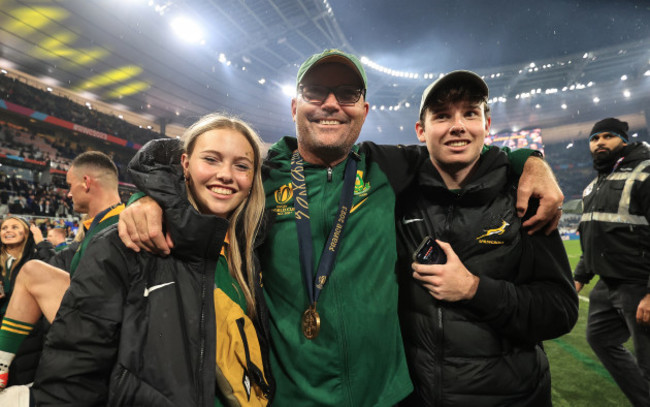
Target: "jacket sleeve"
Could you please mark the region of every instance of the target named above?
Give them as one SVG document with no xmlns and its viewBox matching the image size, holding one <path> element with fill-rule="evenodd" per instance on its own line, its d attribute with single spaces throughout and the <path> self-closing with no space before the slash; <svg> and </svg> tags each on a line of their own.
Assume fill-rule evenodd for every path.
<svg viewBox="0 0 650 407">
<path fill-rule="evenodd" d="M 88 246 L 66 293 L 48 334 L 31 392 L 31 400 L 37 406 L 58 405 L 75 405 L 92 406 L 106 405 L 110 373 L 115 362 L 118 348 L 123 306 L 126 296 L 128 284 L 127 279 L 129 264 L 125 256 L 125 251 L 119 248 L 117 229 L 113 226 L 95 237 Z"/>
<path fill-rule="evenodd" d="M 147 143 L 137 152 L 128 165 L 128 172 L 137 188 L 155 200 L 165 209 L 176 204 L 180 201 L 186 201 L 182 170 L 180 164 L 180 159 L 182 152 L 182 146 L 179 140 L 173 139 L 156 139 Z"/>
<path fill-rule="evenodd" d="M 36 249 L 36 253 L 34 258 L 40 260 L 47 262 L 50 258 L 54 256 L 56 252 L 52 244 L 48 241 L 44 241 L 37 244 L 35 248 Z"/>
<path fill-rule="evenodd" d="M 579 282 L 583 284 L 588 284 L 594 276 L 594 273 L 589 271 L 586 266 L 584 258 L 584 254 L 581 254 L 580 259 L 575 269 L 574 274 L 574 280 Z"/>
<path fill-rule="evenodd" d="M 523 232 L 524 248 L 521 259 L 518 277 L 513 281 L 497 280 L 482 276 L 475 297 L 467 302 L 467 306 L 483 320 L 499 333 L 517 343 L 531 344 L 558 337 L 570 331 L 576 323 L 578 315 L 578 299 L 572 279 L 569 262 L 559 233 L 556 231 L 548 237 L 540 233 L 530 236 Z"/>
<path fill-rule="evenodd" d="M 647 221 L 650 223 L 650 175 L 643 182 L 638 185 L 637 189 L 634 194 L 639 202 L 639 205 Z M 648 278 L 647 287 L 648 293 L 650 293 L 650 274 Z M 644 173 L 650 173 L 650 166 L 645 168 Z"/>
<path fill-rule="evenodd" d="M 521 148 L 513 150 L 508 147 L 504 146 L 499 149 L 507 154 L 509 163 L 512 170 L 518 176 L 522 174 L 524 166 L 529 157 L 537 150 L 534 150 L 525 148 Z M 484 146 L 482 153 L 484 153 L 492 147 Z"/>
<path fill-rule="evenodd" d="M 360 148 L 360 152 L 367 154 L 371 161 L 375 162 L 387 177 L 392 187 L 396 194 L 401 193 L 414 180 L 416 175 L 424 161 L 428 158 L 428 153 L 424 145 L 380 145 L 370 142 L 364 142 Z"/>
</svg>

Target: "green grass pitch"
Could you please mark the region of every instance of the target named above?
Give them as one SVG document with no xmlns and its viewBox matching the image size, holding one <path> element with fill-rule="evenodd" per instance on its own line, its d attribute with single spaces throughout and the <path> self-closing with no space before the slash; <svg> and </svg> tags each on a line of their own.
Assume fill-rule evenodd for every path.
<svg viewBox="0 0 650 407">
<path fill-rule="evenodd" d="M 579 318 L 576 325 L 571 332 L 559 338 L 544 342 L 544 346 L 550 361 L 552 380 L 553 407 L 631 406 L 631 405 L 592 351 L 585 338 L 588 304 L 588 295 L 596 280 L 593 281 L 581 291 Z M 565 246 L 573 271 L 580 257 L 581 251 L 578 239 L 571 241 L 565 241 Z"/>
</svg>

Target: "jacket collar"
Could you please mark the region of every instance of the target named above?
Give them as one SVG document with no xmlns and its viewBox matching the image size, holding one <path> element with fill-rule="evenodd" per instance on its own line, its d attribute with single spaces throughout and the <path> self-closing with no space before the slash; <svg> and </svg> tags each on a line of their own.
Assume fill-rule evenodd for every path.
<svg viewBox="0 0 650 407">
<path fill-rule="evenodd" d="M 464 187 L 459 190 L 449 190 L 444 183 L 439 173 L 430 160 L 426 160 L 420 168 L 418 185 L 422 188 L 425 194 L 431 194 L 432 198 L 444 204 L 449 204 L 454 202 L 465 205 L 482 205 L 495 197 L 506 186 L 510 173 L 509 162 L 506 154 L 496 147 L 492 147 L 480 155 L 477 166 Z"/>
</svg>

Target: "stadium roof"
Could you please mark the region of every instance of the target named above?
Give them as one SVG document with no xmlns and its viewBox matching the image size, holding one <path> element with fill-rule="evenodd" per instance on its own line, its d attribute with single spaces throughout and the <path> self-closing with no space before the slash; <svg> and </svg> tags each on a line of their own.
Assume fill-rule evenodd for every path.
<svg viewBox="0 0 650 407">
<path fill-rule="evenodd" d="M 295 87 L 295 74 L 300 63 L 310 55 L 328 48 L 338 48 L 363 56 L 369 78 L 368 100 L 372 108 L 361 137 L 387 143 L 415 142 L 413 129 L 421 90 L 441 73 L 456 69 L 472 69 L 485 77 L 491 91 L 494 129 L 552 125 L 644 111 L 650 103 L 650 4 L 646 1 L 513 1 L 275 0 L 62 0 L 0 0 L 0 68 L 25 72 L 53 86 L 61 87 L 145 116 L 158 123 L 186 125 L 206 112 L 223 111 L 238 114 L 251 122 L 268 142 L 294 132 L 289 109 L 291 99 L 281 89 Z M 187 26 L 176 26 L 180 37 L 171 26 L 181 16 L 192 22 Z"/>
</svg>

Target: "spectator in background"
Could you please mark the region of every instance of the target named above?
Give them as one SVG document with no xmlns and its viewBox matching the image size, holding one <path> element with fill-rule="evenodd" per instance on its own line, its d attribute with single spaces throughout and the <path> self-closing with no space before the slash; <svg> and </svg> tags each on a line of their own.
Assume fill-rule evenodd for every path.
<svg viewBox="0 0 650 407">
<path fill-rule="evenodd" d="M 580 241 L 583 254 L 575 270 L 575 285 L 578 292 L 597 274 L 600 278 L 590 293 L 589 310 L 587 328 L 587 340 L 599 359 L 634 406 L 650 406 L 650 261 L 648 257 L 650 253 L 650 146 L 644 143 L 628 143 L 628 124 L 615 118 L 606 118 L 596 123 L 590 133 L 589 146 L 597 176 L 583 191 L 583 214 L 579 225 Z M 631 336 L 633 340 L 636 357 L 623 345 Z"/>
<path fill-rule="evenodd" d="M 47 240 L 53 245 L 56 252 L 63 250 L 67 246 L 66 239 L 67 239 L 66 230 L 60 227 L 53 227 L 48 230 L 47 236 Z"/>
<path fill-rule="evenodd" d="M 51 322 L 56 314 L 62 298 L 70 283 L 70 276 L 74 271 L 91 237 L 100 231 L 117 222 L 117 215 L 124 207 L 119 198 L 118 190 L 117 169 L 112 161 L 104 153 L 92 151 L 80 155 L 73 162 L 66 179 L 69 186 L 69 193 L 74 203 L 75 210 L 80 213 L 86 213 L 91 217 L 84 224 L 84 228 L 88 230 L 83 243 L 72 259 L 68 270 L 63 270 L 41 261 L 31 261 L 25 264 L 22 271 L 13 284 L 14 293 L 7 306 L 6 316 L 11 324 L 19 324 L 23 329 L 17 331 L 6 328 L 4 322 L 0 330 L 0 378 L 17 369 L 9 366 L 17 348 L 33 328 L 35 324 L 43 315 Z"/>
<path fill-rule="evenodd" d="M 0 293 L 0 316 L 3 320 L 0 330 L 0 338 L 12 337 L 15 332 L 20 332 L 23 340 L 19 341 L 8 341 L 4 351 L 0 350 L 0 387 L 6 386 L 8 382 L 12 384 L 24 384 L 32 382 L 37 364 L 30 355 L 33 351 L 35 345 L 40 349 L 42 331 L 36 320 L 28 326 L 4 316 L 12 295 L 16 280 L 23 270 L 23 266 L 30 260 L 35 259 L 46 261 L 55 254 L 53 248 L 49 242 L 44 241 L 41 231 L 37 226 L 28 224 L 24 219 L 16 216 L 9 216 L 3 220 L 0 226 L 0 268 L 2 272 L 2 279 Z M 15 373 L 10 376 L 6 372 L 13 359 Z M 8 352 L 16 354 L 15 358 L 7 359 Z M 27 347 L 19 349 L 24 339 Z"/>
</svg>

